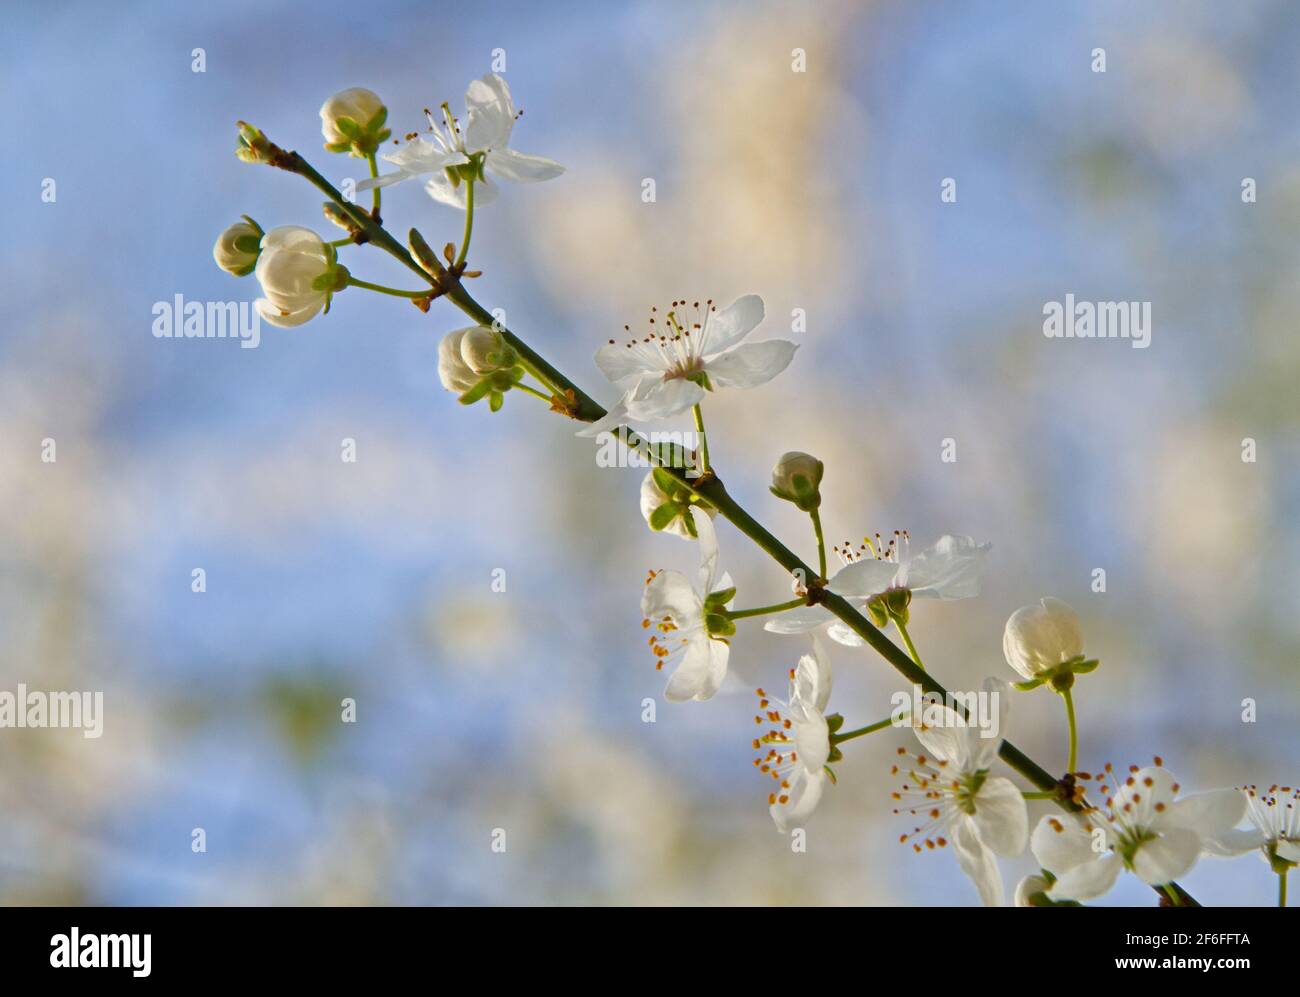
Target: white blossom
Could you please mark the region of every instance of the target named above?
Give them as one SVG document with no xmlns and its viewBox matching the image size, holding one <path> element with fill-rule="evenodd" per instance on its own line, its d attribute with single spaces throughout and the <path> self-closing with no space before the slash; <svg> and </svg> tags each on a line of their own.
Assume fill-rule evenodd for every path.
<svg viewBox="0 0 1300 997">
<path fill-rule="evenodd" d="M 814 633 L 812 653 L 803 655 L 797 666 L 791 669 L 788 699 L 784 701 L 771 697 L 761 688 L 755 691 L 759 701 L 759 712 L 754 718 L 757 725 L 769 724 L 768 729 L 753 740 L 752 747 L 761 754 L 753 762 L 761 773 L 772 778 L 778 784 L 768 797 L 769 811 L 779 831 L 785 833 L 802 823 L 817 806 L 829 776 L 827 765 L 831 752 L 830 732 L 825 712 L 832 686 L 831 666 L 826 649 Z"/>
<path fill-rule="evenodd" d="M 1246 798 L 1235 790 L 1219 790 L 1177 798 L 1180 786 L 1157 757 L 1155 765 L 1143 768 L 1132 766 L 1122 783 L 1108 764 L 1097 788 L 1104 796 L 1104 806 L 1090 806 L 1078 815 L 1043 816 L 1031 837 L 1031 848 L 1041 867 L 1057 877 L 1047 894 L 1050 899 L 1086 901 L 1107 893 L 1123 869 L 1128 868 L 1148 884 L 1157 887 L 1169 884 L 1192 868 L 1208 842 L 1222 836 L 1239 822 L 1246 809 Z"/>
</svg>

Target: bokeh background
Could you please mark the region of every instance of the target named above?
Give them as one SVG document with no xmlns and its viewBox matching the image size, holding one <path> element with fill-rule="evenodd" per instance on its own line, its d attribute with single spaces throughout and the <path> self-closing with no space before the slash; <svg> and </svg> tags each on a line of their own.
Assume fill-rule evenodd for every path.
<svg viewBox="0 0 1300 997">
<path fill-rule="evenodd" d="M 296 330 L 263 329 L 262 345 L 152 337 L 153 302 L 253 300 L 258 288 L 214 268 L 211 242 L 238 214 L 325 229 L 318 196 L 298 179 L 234 159 L 235 119 L 246 117 L 341 181 L 360 162 L 322 152 L 316 108 L 336 89 L 362 84 L 384 95 L 398 133 L 422 126 L 421 108 L 461 97 L 499 47 L 523 118 L 513 144 L 567 164 L 561 180 L 508 190 L 479 216 L 471 259 L 486 270 L 475 294 L 603 402 L 614 398 L 590 360 L 599 343 L 673 297 L 763 295 L 769 316 L 757 337 L 789 335 L 792 310 L 806 309 L 808 329 L 789 372 L 759 391 L 719 395 L 707 405 L 714 458 L 734 494 L 810 558 L 807 522 L 765 492 L 770 464 L 789 448 L 826 460 L 824 520 L 836 540 L 905 527 L 922 543 L 951 531 L 993 542 L 981 598 L 915 609 L 913 632 L 931 668 L 957 688 L 1003 674 L 1000 629 L 1012 609 L 1050 593 L 1076 605 L 1101 668 L 1078 689 L 1084 767 L 1164 759 L 1190 789 L 1300 779 L 1300 477 L 1297 473 L 1300 149 L 1296 104 L 1300 11 L 1277 3 L 732 3 L 12 4 L 0 47 L 10 150 L 2 162 L 6 236 L 0 243 L 0 688 L 103 689 L 107 715 L 101 740 L 65 730 L 0 730 L 0 901 L 8 903 L 770 903 L 973 904 L 977 897 L 950 854 L 911 855 L 888 796 L 899 731 L 854 741 L 798 855 L 771 824 L 749 746 L 754 684 L 776 686 L 805 645 L 743 625 L 732 654 L 734 681 L 710 703 L 642 709 L 663 692 L 638 623 L 646 567 L 693 568 L 694 547 L 648 531 L 636 512 L 640 471 L 597 467 L 594 447 L 531 399 L 511 396 L 502 414 L 460 407 L 436 382 L 436 342 L 461 316 L 349 290 L 326 316 Z M 1064 296 L 1153 302 L 1153 345 L 1044 339 L 1041 307 Z M 887 714 L 894 675 L 869 652 L 836 648 L 835 707 L 855 726 Z M 1206 903 L 1271 904 L 1277 884 L 1261 862 L 1202 861 L 1184 883 Z M 1042 691 L 1016 698 L 1010 735 L 1049 766 L 1064 765 L 1060 702 Z M 746 606 L 787 598 L 788 580 L 727 525 L 719 539 Z M 397 232 L 417 224 L 433 244 L 456 238 L 462 219 L 410 184 L 388 191 L 384 215 Z M 405 286 L 404 271 L 380 252 L 352 249 L 344 259 L 358 276 Z M 1152 903 L 1151 893 L 1128 876 L 1105 903 Z M 1008 892 L 1033 863 L 1004 862 Z M 940 203 L 942 178 L 957 179 L 958 202 Z M 340 723 L 342 698 L 357 699 L 358 722 Z M 1259 203 L 1242 203 L 1242 178 L 1256 179 Z M 42 439 L 57 440 L 57 464 L 40 462 Z M 940 462 L 943 438 L 957 440 L 957 463 Z M 192 568 L 207 570 L 207 593 L 191 592 Z M 342 439 L 357 440 L 357 463 L 340 460 Z M 1258 462 L 1240 460 L 1244 437 L 1257 440 Z M 791 72 L 792 49 L 806 50 L 807 73 Z"/>
</svg>

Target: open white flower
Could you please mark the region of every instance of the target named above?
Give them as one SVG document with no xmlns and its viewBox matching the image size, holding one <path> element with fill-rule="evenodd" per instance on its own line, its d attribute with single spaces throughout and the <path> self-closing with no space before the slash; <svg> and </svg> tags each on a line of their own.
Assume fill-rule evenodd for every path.
<svg viewBox="0 0 1300 997">
<path fill-rule="evenodd" d="M 579 436 L 594 436 L 627 422 L 651 422 L 666 419 L 691 409 L 715 388 L 749 388 L 768 382 L 788 366 L 798 345 L 783 339 L 741 343 L 764 318 L 764 305 L 759 295 L 745 295 L 720 312 L 711 300 L 702 302 L 673 301 L 663 316 L 653 308 L 646 335 L 619 343 L 612 339 L 596 353 L 595 361 L 605 376 L 625 393 L 605 417 L 580 431 Z"/>
<path fill-rule="evenodd" d="M 398 167 L 395 172 L 357 182 L 357 191 L 390 185 L 419 176 L 431 175 L 425 189 L 434 200 L 462 209 L 466 208 L 466 175 L 475 177 L 474 199 L 476 207 L 493 200 L 498 190 L 492 179 L 519 182 L 538 182 L 562 175 L 565 167 L 547 158 L 524 154 L 508 147 L 514 124 L 522 112 L 516 112 L 506 80 L 494 73 L 471 82 L 466 93 L 467 118 L 463 126 L 444 101 L 441 122 L 426 110 L 430 127 L 426 137 L 416 136 L 399 149 L 381 157 Z"/>
<path fill-rule="evenodd" d="M 1235 790 L 1219 790 L 1176 798 L 1180 787 L 1158 757 L 1152 767 L 1131 767 L 1122 785 L 1109 764 L 1098 778 L 1098 788 L 1105 798 L 1104 808 L 1090 807 L 1076 817 L 1051 815 L 1043 817 L 1031 836 L 1031 848 L 1040 865 L 1057 878 L 1046 895 L 1053 900 L 1088 900 L 1107 893 L 1124 867 L 1130 869 L 1149 885 L 1159 887 L 1170 883 L 1193 868 L 1207 841 L 1221 837 L 1239 822 L 1246 808 L 1245 796 Z M 1086 780 L 1086 773 L 1076 773 L 1076 778 Z"/>
<path fill-rule="evenodd" d="M 862 608 L 882 627 L 886 621 L 881 615 L 881 599 L 891 593 L 907 592 L 910 598 L 953 600 L 973 597 L 979 593 L 979 569 L 991 545 L 978 543 L 968 536 L 944 535 L 930 547 L 914 555 L 910 552 L 910 536 L 907 531 L 896 531 L 886 544 L 879 533 L 854 549 L 848 541 L 832 548 L 844 566 L 829 580 L 829 590 L 852 600 L 861 600 Z M 847 646 L 860 646 L 865 642 L 845 624 L 832 616 L 823 605 L 791 609 L 767 621 L 764 629 L 777 633 L 805 633 L 829 624 L 828 632 L 832 639 Z"/>
<path fill-rule="evenodd" d="M 1001 906 L 1005 893 L 994 855 L 1015 856 L 1024 849 L 1028 832 L 1026 804 L 1019 789 L 1008 778 L 988 775 L 1002 740 L 1001 736 L 985 737 L 985 731 L 949 707 L 936 705 L 927 710 L 926 722 L 913 721 L 913 730 L 928 754 L 917 755 L 899 747 L 898 754 L 908 759 L 893 767 L 893 773 L 907 780 L 892 796 L 901 806 L 894 811 L 922 818 L 923 822 L 899 840 L 911 844 L 915 853 L 945 847 L 951 841 L 961 868 L 975 884 L 985 906 Z M 1010 706 L 1010 688 L 1004 681 L 989 677 L 983 684 L 983 692 L 996 697 L 999 733 L 1004 731 Z M 937 714 L 940 723 L 927 722 Z"/>
<path fill-rule="evenodd" d="M 1206 839 L 1206 851 L 1211 854 L 1231 856 L 1257 849 L 1275 871 L 1284 871 L 1290 867 L 1286 864 L 1300 864 L 1300 789 L 1274 785 L 1263 791 L 1252 785 L 1240 789 L 1246 800 L 1246 815 L 1251 827 L 1233 830 Z"/>
<path fill-rule="evenodd" d="M 347 270 L 336 263 L 333 250 L 312 230 L 297 226 L 280 226 L 263 235 L 255 272 L 265 297 L 255 301 L 255 308 L 262 319 L 276 326 L 293 327 L 304 323 L 328 306 L 332 294 L 347 282 Z"/>
<path fill-rule="evenodd" d="M 771 724 L 770 729 L 753 740 L 752 747 L 762 754 L 753 761 L 756 768 L 779 784 L 768 797 L 770 813 L 779 831 L 784 833 L 797 826 L 811 814 L 819 802 L 829 775 L 826 767 L 831 755 L 830 730 L 824 713 L 832 687 L 831 665 L 824 646 L 814 633 L 812 653 L 802 656 L 797 666 L 791 669 L 788 701 L 771 698 L 762 688 L 755 691 L 759 699 L 759 713 L 754 716 L 756 725 Z"/>
<path fill-rule="evenodd" d="M 1009 617 L 1004 630 L 1003 649 L 1008 664 L 1026 680 L 1032 680 L 1066 662 L 1083 657 L 1083 637 L 1078 617 L 1068 604 L 1056 598 L 1047 597 L 1040 600 L 1039 604 L 1020 608 Z"/>
<path fill-rule="evenodd" d="M 699 542 L 701 561 L 694 583 L 680 572 L 668 570 L 649 573 L 642 599 L 643 628 L 653 631 L 648 641 L 658 670 L 671 663 L 676 665 L 664 691 L 667 701 L 706 700 L 714 695 L 726 676 L 730 647 L 726 639 L 735 629 L 722 612 L 735 595 L 729 574 L 718 575 L 719 554 L 715 531 L 709 516 L 698 509 L 691 509 Z"/>
</svg>

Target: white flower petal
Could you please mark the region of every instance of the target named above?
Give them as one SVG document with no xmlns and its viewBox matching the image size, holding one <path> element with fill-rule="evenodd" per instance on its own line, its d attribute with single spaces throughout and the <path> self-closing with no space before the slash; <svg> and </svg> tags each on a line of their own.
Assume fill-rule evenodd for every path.
<svg viewBox="0 0 1300 997">
<path fill-rule="evenodd" d="M 703 399 L 705 392 L 697 383 L 680 378 L 646 379 L 638 383 L 625 399 L 630 418 L 648 422 L 660 421 L 685 412 Z"/>
<path fill-rule="evenodd" d="M 700 348 L 702 355 L 710 356 L 720 353 L 743 340 L 764 318 L 764 303 L 758 295 L 751 294 L 743 296 L 724 309 L 710 313 Z"/>
<path fill-rule="evenodd" d="M 750 388 L 766 383 L 783 371 L 790 363 L 798 345 L 786 340 L 775 339 L 757 343 L 743 344 L 706 362 L 705 369 L 715 386 L 739 388 Z"/>
<path fill-rule="evenodd" d="M 707 596 L 717 589 L 717 578 L 719 550 L 715 529 L 711 518 L 696 506 L 691 509 L 698 536 L 700 566 L 697 573 L 698 590 L 701 596 Z"/>
<path fill-rule="evenodd" d="M 1184 828 L 1175 827 L 1165 831 L 1156 838 L 1142 843 L 1133 858 L 1133 869 L 1142 880 L 1152 886 L 1161 886 L 1185 874 L 1195 863 L 1201 851 L 1201 840 L 1195 832 Z"/>
<path fill-rule="evenodd" d="M 1059 877 L 1075 867 L 1096 859 L 1098 855 L 1093 846 L 1094 837 L 1090 829 L 1085 828 L 1069 817 L 1049 815 L 1041 818 L 1031 836 L 1030 847 L 1039 865 Z"/>
<path fill-rule="evenodd" d="M 1224 857 L 1231 857 L 1243 854 L 1263 847 L 1268 840 L 1262 831 L 1254 827 L 1246 829 L 1233 829 L 1219 835 L 1202 838 L 1202 848 L 1206 854 Z"/>
<path fill-rule="evenodd" d="M 500 75 L 492 73 L 470 83 L 466 93 L 467 120 L 464 131 L 466 150 L 474 152 L 505 147 L 510 138 L 515 118 L 515 111 L 508 85 Z"/>
<path fill-rule="evenodd" d="M 809 633 L 827 624 L 832 618 L 827 610 L 820 606 L 803 606 L 786 611 L 775 616 L 764 624 L 764 629 L 769 632 L 783 634 Z"/>
<path fill-rule="evenodd" d="M 393 151 L 384 154 L 381 158 L 395 166 L 401 172 L 413 175 L 443 170 L 448 166 L 466 163 L 470 160 L 459 150 L 449 149 L 440 142 L 431 141 L 421 137 L 416 137 Z"/>
<path fill-rule="evenodd" d="M 675 570 L 660 571 L 646 586 L 642 598 L 642 615 L 654 623 L 661 621 L 664 616 L 671 616 L 681 630 L 693 624 L 698 625 L 702 620 L 703 607 L 701 598 L 685 575 Z"/>
<path fill-rule="evenodd" d="M 521 153 L 508 148 L 500 148 L 489 153 L 485 161 L 485 169 L 500 179 L 515 182 L 539 182 L 557 177 L 564 173 L 565 169 L 562 165 L 548 158 Z"/>
<path fill-rule="evenodd" d="M 1181 798 L 1168 805 L 1159 822 L 1161 827 L 1177 827 L 1189 829 L 1201 836 L 1209 837 L 1225 834 L 1241 821 L 1245 814 L 1247 803 L 1245 796 L 1234 788 L 1189 795 Z"/>
<path fill-rule="evenodd" d="M 906 569 L 905 583 L 915 596 L 951 600 L 975 597 L 979 591 L 979 572 L 984 558 L 991 547 L 990 543 L 978 544 L 969 536 L 944 535 L 932 547 L 913 556 Z"/>
<path fill-rule="evenodd" d="M 964 772 L 966 758 L 964 732 L 958 725 L 962 722 L 961 716 L 955 711 L 941 704 L 923 706 L 923 716 L 910 718 L 915 735 L 928 753 L 938 759 L 952 764 Z"/>
<path fill-rule="evenodd" d="M 437 171 L 431 175 L 425 186 L 426 193 L 437 202 L 465 211 L 468 185 L 464 182 L 454 185 L 445 171 Z M 496 184 L 489 179 L 485 179 L 476 182 L 474 186 L 475 205 L 476 209 L 495 200 L 499 189 Z"/>
<path fill-rule="evenodd" d="M 725 678 L 729 656 L 729 645 L 702 635 L 691 641 L 665 689 L 665 698 L 672 703 L 690 700 L 705 701 L 714 695 Z"/>
<path fill-rule="evenodd" d="M 771 804 L 769 811 L 778 829 L 783 833 L 787 833 L 791 828 L 799 826 L 815 809 L 822 795 L 826 776 L 824 769 L 812 773 L 800 766 L 792 776 L 790 788 L 786 791 L 789 799 L 784 805 L 779 802 Z"/>
<path fill-rule="evenodd" d="M 987 778 L 976 795 L 974 820 L 982 841 L 995 853 L 1006 856 L 1015 856 L 1023 851 L 1028 840 L 1027 808 L 1020 790 L 1008 779 L 1001 777 Z"/>
<path fill-rule="evenodd" d="M 1014 900 L 1014 907 L 1031 907 L 1030 897 L 1038 893 L 1045 893 L 1049 887 L 1043 876 L 1035 875 L 1029 875 L 1021 879 L 1016 888 Z"/>
<path fill-rule="evenodd" d="M 814 652 L 801 657 L 791 681 L 791 709 L 801 711 L 810 710 L 818 714 L 824 711 L 832 689 L 832 675 L 830 662 L 823 646 L 814 632 Z"/>
<path fill-rule="evenodd" d="M 846 624 L 836 619 L 828 628 L 828 636 L 836 642 L 844 646 L 855 647 L 865 646 L 867 642 Z"/>
<path fill-rule="evenodd" d="M 868 558 L 847 565 L 840 569 L 829 582 L 827 587 L 836 594 L 849 598 L 866 598 L 883 592 L 890 587 L 898 571 L 898 565 L 892 562 Z"/>
<path fill-rule="evenodd" d="M 995 907 L 1003 904 L 1004 890 L 999 870 L 992 853 L 982 841 L 979 832 L 971 818 L 963 814 L 953 822 L 953 845 L 961 868 L 974 883 L 985 906 Z"/>
<path fill-rule="evenodd" d="M 1059 877 L 1046 896 L 1053 900 L 1074 900 L 1082 902 L 1104 895 L 1113 885 L 1122 867 L 1122 859 L 1112 852 L 1076 865 Z"/>
<path fill-rule="evenodd" d="M 285 328 L 294 327 L 304 324 L 316 315 L 323 306 L 323 302 L 317 301 L 293 311 L 283 311 L 275 304 L 267 298 L 260 298 L 255 300 L 254 307 L 261 319 L 274 326 Z"/>
<path fill-rule="evenodd" d="M 625 389 L 630 388 L 643 379 L 651 376 L 662 377 L 665 371 L 664 365 L 658 362 L 656 356 L 622 343 L 608 343 L 599 348 L 595 356 L 595 363 L 609 381 Z"/>
</svg>

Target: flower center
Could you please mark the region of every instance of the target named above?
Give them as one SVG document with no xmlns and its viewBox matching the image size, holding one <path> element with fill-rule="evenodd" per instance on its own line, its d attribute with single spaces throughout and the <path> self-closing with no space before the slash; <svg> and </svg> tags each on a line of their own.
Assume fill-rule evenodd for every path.
<svg viewBox="0 0 1300 997">
<path fill-rule="evenodd" d="M 890 796 L 900 804 L 892 813 L 918 818 L 922 821 L 909 832 L 900 835 L 899 843 L 910 844 L 916 853 L 947 846 L 947 838 L 942 834 L 960 814 L 973 814 L 975 810 L 975 797 L 987 774 L 983 772 L 961 773 L 951 772 L 947 761 L 909 752 L 905 747 L 899 747 L 896 753 L 904 760 L 891 766 L 891 775 L 906 779 Z"/>
<path fill-rule="evenodd" d="M 767 723 L 771 727 L 752 741 L 752 748 L 761 754 L 753 760 L 754 766 L 763 774 L 772 778 L 779 785 L 768 796 L 769 805 L 788 805 L 790 784 L 788 775 L 799 764 L 797 751 L 795 747 L 794 722 L 781 711 L 789 705 L 771 697 L 761 688 L 754 691 L 759 700 L 759 712 L 754 715 L 754 723 L 760 727 Z M 790 679 L 794 679 L 795 669 L 790 668 Z"/>
<path fill-rule="evenodd" d="M 630 326 L 624 325 L 624 331 L 632 337 L 623 342 L 626 348 L 639 356 L 649 365 L 663 370 L 664 379 L 706 379 L 703 362 L 708 343 L 710 319 L 717 309 L 712 300 L 689 302 L 684 299 L 672 301 L 666 314 L 661 315 L 656 307 L 652 307 L 648 322 L 648 331 L 641 337 L 631 336 Z M 614 346 L 617 340 L 610 339 L 609 343 Z"/>
</svg>

